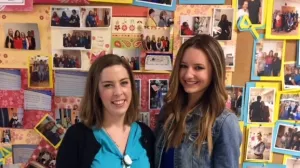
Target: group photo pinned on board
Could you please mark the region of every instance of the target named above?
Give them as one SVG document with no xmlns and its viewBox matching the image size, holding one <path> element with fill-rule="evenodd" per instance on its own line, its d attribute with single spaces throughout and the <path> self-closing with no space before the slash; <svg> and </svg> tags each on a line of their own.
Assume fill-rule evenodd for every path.
<svg viewBox="0 0 300 168">
<path fill-rule="evenodd" d="M 52 51 L 53 57 L 52 55 L 53 63 L 53 69 L 59 68 L 66 69 L 79 69 L 82 67 L 81 52 L 80 50 L 54 50 Z"/>
<path fill-rule="evenodd" d="M 174 25 L 174 13 L 170 11 L 156 9 L 150 8 L 148 10 L 148 14 L 147 19 L 145 23 L 145 28 L 160 27 L 169 27 Z"/>
<path fill-rule="evenodd" d="M 111 23 L 112 9 L 111 7 L 81 7 L 80 9 L 81 23 L 82 27 L 91 28 L 99 28 L 103 27 L 105 28 L 110 27 Z"/>
<path fill-rule="evenodd" d="M 155 29 L 144 29 L 143 32 L 141 39 L 142 43 L 143 50 L 147 52 L 172 52 L 170 34 L 170 29 L 168 28 L 157 28 Z"/>
<path fill-rule="evenodd" d="M 113 54 L 119 55 L 122 59 L 126 60 L 130 66 L 132 70 L 140 70 L 140 58 L 141 50 L 138 48 L 129 48 L 131 49 L 125 48 L 113 48 Z"/>
<path fill-rule="evenodd" d="M 294 92 L 296 93 L 281 93 L 280 96 L 279 113 L 279 119 L 282 120 L 300 120 L 300 93 Z"/>
<path fill-rule="evenodd" d="M 55 6 L 51 8 L 51 26 L 54 27 L 68 27 L 73 28 L 80 27 L 81 18 L 80 17 L 80 8 L 78 7 L 57 6 L 56 6 Z"/>
<path fill-rule="evenodd" d="M 297 67 L 295 63 L 296 62 L 285 62 L 284 67 L 284 89 L 288 90 L 295 89 L 300 89 L 300 68 Z"/>
<path fill-rule="evenodd" d="M 50 82 L 52 67 L 49 65 L 51 65 L 51 61 L 49 57 L 48 56 L 38 55 L 33 55 L 35 56 L 30 56 L 29 61 L 29 65 L 28 69 L 29 77 L 28 75 L 29 85 L 31 87 L 42 87 L 46 88 L 51 86 L 51 80 Z"/>
</svg>

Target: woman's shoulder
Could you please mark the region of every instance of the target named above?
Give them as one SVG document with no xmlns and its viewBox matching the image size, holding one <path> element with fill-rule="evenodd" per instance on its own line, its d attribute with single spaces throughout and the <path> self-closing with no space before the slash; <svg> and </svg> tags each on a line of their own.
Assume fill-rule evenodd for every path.
<svg viewBox="0 0 300 168">
<path fill-rule="evenodd" d="M 234 125 L 238 124 L 238 118 L 235 114 L 235 113 L 227 109 L 224 109 L 222 112 L 216 119 L 214 126 L 216 129 L 217 130 L 223 129 L 222 128 L 224 124 L 227 125 Z"/>
<path fill-rule="evenodd" d="M 92 130 L 86 126 L 81 122 L 77 123 L 68 128 L 66 134 L 68 134 L 70 136 L 80 136 L 88 133 L 92 133 Z"/>
</svg>

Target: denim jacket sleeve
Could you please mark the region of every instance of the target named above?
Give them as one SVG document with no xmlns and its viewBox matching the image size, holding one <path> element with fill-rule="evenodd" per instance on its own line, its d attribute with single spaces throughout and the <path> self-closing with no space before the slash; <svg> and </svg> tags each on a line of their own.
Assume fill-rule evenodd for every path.
<svg viewBox="0 0 300 168">
<path fill-rule="evenodd" d="M 224 120 L 220 127 L 219 134 L 215 141 L 213 149 L 212 161 L 213 167 L 220 168 L 238 168 L 239 166 L 240 147 L 242 140 L 242 135 L 241 131 L 239 127 L 238 118 L 232 113 L 230 113 Z"/>
</svg>

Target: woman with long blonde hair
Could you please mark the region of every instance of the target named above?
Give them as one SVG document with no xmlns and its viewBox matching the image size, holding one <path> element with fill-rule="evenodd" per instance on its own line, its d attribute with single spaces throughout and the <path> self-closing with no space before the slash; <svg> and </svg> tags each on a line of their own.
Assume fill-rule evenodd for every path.
<svg viewBox="0 0 300 168">
<path fill-rule="evenodd" d="M 225 59 L 223 51 L 218 41 L 208 35 L 196 35 L 185 42 L 180 48 L 178 52 L 170 79 L 170 88 L 165 98 L 165 104 L 162 108 L 159 117 L 156 130 L 155 159 L 155 168 L 172 168 L 170 167 L 185 168 L 198 167 L 201 168 L 239 168 L 239 162 L 240 148 L 242 136 L 236 115 L 225 107 L 225 103 L 227 99 L 227 93 L 225 87 Z"/>
</svg>

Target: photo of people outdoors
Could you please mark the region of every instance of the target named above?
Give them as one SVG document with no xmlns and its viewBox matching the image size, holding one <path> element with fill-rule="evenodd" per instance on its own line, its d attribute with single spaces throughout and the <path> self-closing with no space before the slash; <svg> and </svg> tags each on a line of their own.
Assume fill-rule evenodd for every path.
<svg viewBox="0 0 300 168">
<path fill-rule="evenodd" d="M 23 122 L 24 110 L 21 108 L 0 108 L 0 127 L 15 128 L 22 128 L 23 126 Z"/>
<path fill-rule="evenodd" d="M 53 66 L 54 70 L 56 68 L 73 69 L 81 68 L 81 51 L 79 50 L 56 50 L 52 52 L 53 54 Z"/>
<path fill-rule="evenodd" d="M 79 17 L 80 12 L 79 7 L 52 7 L 51 14 L 51 26 L 60 27 L 80 27 L 80 15 Z"/>
<path fill-rule="evenodd" d="M 145 24 L 145 28 L 160 27 L 169 27 L 173 25 L 174 23 L 174 13 L 169 11 L 155 9 L 150 8 L 148 11 L 148 16 Z"/>
<path fill-rule="evenodd" d="M 251 127 L 249 128 L 248 139 L 246 149 L 246 160 L 257 160 L 268 161 L 272 159 L 271 156 L 271 148 L 272 142 L 273 128 L 271 127 Z"/>
<path fill-rule="evenodd" d="M 232 8 L 227 8 L 229 9 L 223 8 L 214 8 L 213 21 L 213 29 L 212 34 L 215 39 L 220 40 L 231 40 L 232 32 L 233 28 L 232 23 L 233 23 L 234 9 Z"/>
<path fill-rule="evenodd" d="M 63 46 L 65 49 L 76 48 L 78 49 L 82 48 L 83 50 L 86 49 L 91 49 L 91 31 L 73 30 L 69 30 L 68 33 L 64 33 L 62 38 Z"/>
<path fill-rule="evenodd" d="M 228 98 L 226 102 L 226 108 L 231 109 L 237 116 L 239 119 L 241 116 L 241 114 L 243 106 L 243 87 L 233 86 L 227 86 L 226 89 L 228 96 Z"/>
<path fill-rule="evenodd" d="M 256 43 L 255 65 L 255 71 L 254 71 L 256 76 L 266 76 L 270 77 L 273 76 L 275 77 L 280 75 L 282 63 L 282 59 L 283 41 L 265 40 L 260 40 L 260 41 Z"/>
<path fill-rule="evenodd" d="M 187 16 L 180 16 L 180 25 L 181 29 L 180 34 L 182 36 L 193 36 L 199 34 L 206 34 L 211 35 L 211 24 L 212 20 L 211 16 L 191 16 L 185 15 Z"/>
<path fill-rule="evenodd" d="M 112 8 L 110 7 L 81 7 L 80 12 L 82 13 L 80 13 L 82 20 L 82 25 L 85 27 L 90 27 L 88 28 L 97 27 L 110 27 L 112 14 Z"/>
<path fill-rule="evenodd" d="M 264 11 L 264 0 L 238 0 L 237 18 L 238 20 L 242 18 L 244 15 L 248 16 L 252 24 L 261 24 L 265 22 L 264 13 L 267 11 Z"/>
<path fill-rule="evenodd" d="M 284 88 L 287 89 L 300 89 L 300 68 L 297 68 L 295 64 L 296 63 L 286 63 L 284 66 Z"/>
<path fill-rule="evenodd" d="M 166 79 L 149 79 L 149 109 L 159 109 L 163 106 L 164 102 L 164 98 L 168 90 L 168 80 Z"/>
<path fill-rule="evenodd" d="M 62 139 L 63 139 L 65 133 L 65 129 L 62 128 L 62 126 L 58 125 L 54 119 L 47 115 L 35 128 L 43 137 L 55 147 L 57 147 Z"/>
<path fill-rule="evenodd" d="M 129 64 L 132 70 L 140 70 L 140 49 L 136 48 L 131 49 L 121 48 L 113 48 L 113 54 L 119 55 L 122 59 L 125 59 Z"/>
<path fill-rule="evenodd" d="M 247 122 L 272 122 L 273 120 L 274 113 L 275 99 L 275 89 L 273 88 L 256 88 L 250 87 L 249 90 L 248 114 Z"/>
<path fill-rule="evenodd" d="M 279 119 L 284 120 L 300 120 L 300 94 L 298 93 L 282 93 L 281 95 L 280 102 L 279 115 Z"/>
<path fill-rule="evenodd" d="M 50 61 L 48 56 L 44 56 L 36 55 L 38 56 L 34 56 L 30 57 L 29 66 L 29 81 L 30 87 L 49 87 L 50 85 L 50 74 L 51 70 L 49 66 Z"/>
<path fill-rule="evenodd" d="M 144 51 L 149 52 L 171 52 L 172 50 L 171 46 L 172 46 L 170 38 L 170 29 L 168 28 L 166 29 L 162 28 L 160 29 L 144 29 L 143 33 L 141 37 L 142 44 Z"/>
<path fill-rule="evenodd" d="M 56 166 L 56 154 L 52 152 L 50 152 L 48 148 L 42 148 L 38 154 L 35 160 L 31 160 L 26 168 L 55 168 Z"/>
<path fill-rule="evenodd" d="M 11 133 L 9 129 L 2 129 L 1 142 L 5 144 L 11 143 Z"/>
<path fill-rule="evenodd" d="M 273 21 L 272 22 L 272 29 L 271 34 L 274 35 L 299 35 L 299 26 L 298 28 L 299 18 L 298 12 L 300 9 L 300 1 L 288 0 L 274 0 L 274 4 L 272 14 Z"/>
<path fill-rule="evenodd" d="M 66 129 L 67 129 L 72 126 L 72 125 L 80 122 L 79 114 L 79 110 L 77 105 L 74 105 L 72 109 L 70 108 L 62 108 L 56 109 L 56 120 L 57 124 L 63 125 L 62 126 Z"/>
<path fill-rule="evenodd" d="M 140 112 L 139 115 L 139 121 L 144 123 L 149 126 L 150 126 L 150 113 L 148 112 Z"/>
<path fill-rule="evenodd" d="M 38 27 L 39 26 L 35 23 L 5 23 L 4 26 L 5 42 L 4 47 L 7 48 L 11 49 L 28 50 L 40 50 L 41 48 L 40 35 Z"/>
<path fill-rule="evenodd" d="M 298 126 L 294 126 L 292 123 L 291 125 L 285 124 L 280 124 L 277 131 L 279 132 L 275 132 L 276 142 L 274 148 L 276 149 L 280 149 L 284 151 L 287 151 L 300 152 L 300 127 Z"/>
</svg>

